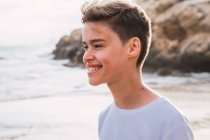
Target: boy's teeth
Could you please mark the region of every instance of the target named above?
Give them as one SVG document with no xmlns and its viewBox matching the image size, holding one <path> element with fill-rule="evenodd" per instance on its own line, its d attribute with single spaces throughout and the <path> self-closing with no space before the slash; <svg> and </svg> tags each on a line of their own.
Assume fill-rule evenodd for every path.
<svg viewBox="0 0 210 140">
<path fill-rule="evenodd" d="M 89 72 L 90 71 L 93 71 L 101 68 L 99 67 L 88 67 Z"/>
</svg>

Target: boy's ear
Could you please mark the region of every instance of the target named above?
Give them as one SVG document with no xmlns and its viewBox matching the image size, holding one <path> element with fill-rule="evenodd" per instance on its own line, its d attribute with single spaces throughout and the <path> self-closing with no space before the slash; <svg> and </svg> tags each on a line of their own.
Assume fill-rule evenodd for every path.
<svg viewBox="0 0 210 140">
<path fill-rule="evenodd" d="M 139 38 L 138 37 L 134 37 L 130 39 L 128 45 L 129 45 L 128 48 L 128 53 L 129 57 L 138 57 L 140 53 L 141 49 L 141 43 Z"/>
</svg>

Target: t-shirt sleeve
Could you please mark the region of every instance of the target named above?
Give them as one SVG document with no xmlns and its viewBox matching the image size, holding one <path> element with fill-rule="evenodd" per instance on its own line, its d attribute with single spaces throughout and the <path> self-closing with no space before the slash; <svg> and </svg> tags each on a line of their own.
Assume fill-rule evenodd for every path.
<svg viewBox="0 0 210 140">
<path fill-rule="evenodd" d="M 163 140 L 194 140 L 194 135 L 191 127 L 187 124 L 180 124 L 182 125 L 178 125 L 175 127 L 170 131 L 169 132 L 164 138 Z"/>
</svg>

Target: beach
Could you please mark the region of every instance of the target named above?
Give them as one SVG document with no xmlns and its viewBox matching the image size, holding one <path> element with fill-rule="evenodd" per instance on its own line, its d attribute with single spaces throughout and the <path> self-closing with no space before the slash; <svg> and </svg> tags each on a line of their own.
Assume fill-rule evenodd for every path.
<svg viewBox="0 0 210 140">
<path fill-rule="evenodd" d="M 112 103 L 112 98 L 110 94 L 105 92 L 103 93 L 93 93 L 88 93 L 85 94 L 81 93 L 76 93 L 70 96 L 59 96 L 40 98 L 36 98 L 28 100 L 22 100 L 3 102 L 0 103 L 0 110 L 1 114 L 0 125 L 1 132 L 0 133 L 0 140 L 8 140 L 12 139 L 19 140 L 44 140 L 48 139 L 55 140 L 59 139 L 66 140 L 68 139 L 83 140 L 83 139 L 90 140 L 98 139 L 97 134 L 97 123 L 98 115 L 103 108 Z M 209 104 L 210 97 L 209 93 L 171 93 L 167 92 L 162 94 L 172 100 L 186 115 L 192 124 L 195 134 L 196 140 L 208 140 L 210 136 L 210 121 L 209 117 L 210 111 L 209 109 L 210 103 Z"/>
</svg>

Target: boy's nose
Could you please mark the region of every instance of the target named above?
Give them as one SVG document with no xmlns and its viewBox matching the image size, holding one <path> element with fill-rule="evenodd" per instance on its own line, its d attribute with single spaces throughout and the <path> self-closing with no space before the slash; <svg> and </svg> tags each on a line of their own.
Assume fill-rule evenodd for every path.
<svg viewBox="0 0 210 140">
<path fill-rule="evenodd" d="M 85 51 L 84 55 L 83 56 L 83 62 L 85 65 L 88 61 L 89 62 L 95 58 L 94 55 L 93 51 L 89 49 L 90 50 Z"/>
</svg>

